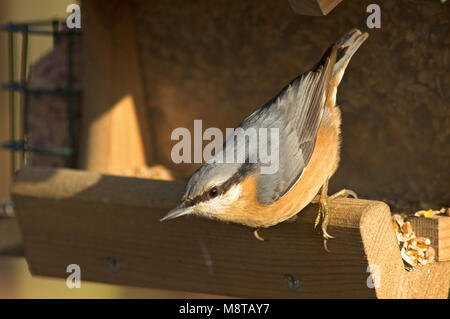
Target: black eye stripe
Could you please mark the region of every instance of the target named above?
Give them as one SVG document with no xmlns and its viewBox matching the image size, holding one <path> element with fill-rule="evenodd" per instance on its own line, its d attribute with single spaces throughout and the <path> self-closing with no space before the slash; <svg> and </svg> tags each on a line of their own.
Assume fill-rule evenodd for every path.
<svg viewBox="0 0 450 319">
<path fill-rule="evenodd" d="M 220 185 L 215 186 L 217 193 L 216 197 L 225 193 L 229 189 L 233 186 L 242 182 L 245 178 L 251 171 L 253 167 L 251 163 L 244 163 L 236 173 L 227 181 Z M 195 197 L 191 200 L 187 200 L 184 205 L 187 207 L 193 206 L 201 202 L 206 201 L 212 198 L 210 195 L 211 188 L 202 194 Z"/>
<path fill-rule="evenodd" d="M 211 188 L 209 192 L 209 196 L 213 198 L 219 195 L 219 191 L 218 191 L 217 187 L 212 187 L 214 188 Z"/>
</svg>

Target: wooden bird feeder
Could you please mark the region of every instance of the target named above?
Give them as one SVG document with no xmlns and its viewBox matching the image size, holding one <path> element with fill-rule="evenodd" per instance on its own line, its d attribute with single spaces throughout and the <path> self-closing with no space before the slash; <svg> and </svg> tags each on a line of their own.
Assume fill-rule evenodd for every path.
<svg viewBox="0 0 450 319">
<path fill-rule="evenodd" d="M 27 168 L 18 174 L 12 188 L 12 196 L 17 210 L 17 222 L 10 218 L 0 220 L 0 229 L 10 235 L 2 237 L 0 252 L 4 254 L 21 255 L 23 246 L 31 273 L 35 275 L 67 278 L 67 265 L 77 264 L 81 267 L 82 279 L 107 283 L 196 292 L 239 297 L 264 298 L 447 298 L 449 289 L 450 262 L 438 262 L 409 271 L 405 271 L 388 206 L 382 202 L 351 199 L 336 200 L 331 207 L 330 233 L 337 237 L 329 242 L 330 254 L 324 250 L 321 237 L 312 229 L 317 207 L 311 205 L 301 213 L 295 222 L 281 224 L 261 231 L 265 241 L 256 240 L 248 227 L 232 224 L 227 224 L 195 217 L 188 217 L 166 222 L 158 221 L 166 212 L 177 204 L 184 187 L 183 183 L 112 176 L 76 170 Z M 21 236 L 16 233 L 19 227 Z"/>
<path fill-rule="evenodd" d="M 312 204 L 302 211 L 295 222 L 286 222 L 259 232 L 265 241 L 255 240 L 251 228 L 189 216 L 161 223 L 159 219 L 169 210 L 178 205 L 185 183 L 177 181 L 161 181 L 109 175 L 119 174 L 125 169 L 136 168 L 152 162 L 154 143 L 145 114 L 145 95 L 131 10 L 126 1 L 83 1 L 84 46 L 86 71 L 92 70 L 85 79 L 83 123 L 79 164 L 83 170 L 26 168 L 17 173 L 11 191 L 17 217 L 0 218 L 0 255 L 25 256 L 33 275 L 67 278 L 67 266 L 74 263 L 80 266 L 82 280 L 116 284 L 252 298 L 447 298 L 449 290 L 450 262 L 442 258 L 449 255 L 448 234 L 450 216 L 436 222 L 418 219 L 414 228 L 429 231 L 441 261 L 408 271 L 405 270 L 388 206 L 382 202 L 356 199 L 340 199 L 332 202 L 329 230 L 336 238 L 329 241 L 330 254 L 324 250 L 323 242 L 313 226 L 318 207 Z M 294 11 L 301 14 L 327 15 L 341 0 L 288 0 Z"/>
</svg>

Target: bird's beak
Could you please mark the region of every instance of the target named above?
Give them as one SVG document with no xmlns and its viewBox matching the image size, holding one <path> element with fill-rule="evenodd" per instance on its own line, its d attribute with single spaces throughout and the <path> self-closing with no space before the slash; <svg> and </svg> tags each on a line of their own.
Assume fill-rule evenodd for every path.
<svg viewBox="0 0 450 319">
<path fill-rule="evenodd" d="M 164 217 L 160 219 L 161 222 L 167 220 L 173 219 L 181 216 L 189 214 L 193 212 L 193 208 L 191 207 L 183 207 L 183 204 L 180 204 L 180 205 L 173 209 L 168 212 Z"/>
</svg>

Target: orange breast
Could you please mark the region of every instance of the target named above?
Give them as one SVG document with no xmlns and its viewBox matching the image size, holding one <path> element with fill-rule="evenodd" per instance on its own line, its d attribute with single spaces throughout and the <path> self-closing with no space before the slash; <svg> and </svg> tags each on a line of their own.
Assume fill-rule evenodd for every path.
<svg viewBox="0 0 450 319">
<path fill-rule="evenodd" d="M 327 179 L 333 174 L 337 167 L 339 159 L 340 137 L 340 112 L 337 107 L 327 108 L 329 114 L 323 119 L 319 128 L 315 148 L 306 169 L 301 178 L 291 190 L 275 203 L 271 205 L 263 205 L 258 202 L 257 197 L 257 186 L 258 182 L 257 177 L 253 176 L 248 177 L 242 184 L 243 193 L 240 199 L 227 209 L 220 217 L 221 220 L 235 222 L 256 228 L 261 227 L 269 227 L 284 221 L 295 215 L 311 202 Z"/>
</svg>

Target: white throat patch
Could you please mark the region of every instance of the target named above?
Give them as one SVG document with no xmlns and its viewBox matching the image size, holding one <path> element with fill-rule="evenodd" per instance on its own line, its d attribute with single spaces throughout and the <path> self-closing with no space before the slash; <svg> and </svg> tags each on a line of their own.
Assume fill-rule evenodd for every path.
<svg viewBox="0 0 450 319">
<path fill-rule="evenodd" d="M 236 201 L 239 199 L 242 193 L 242 185 L 236 185 L 231 188 L 225 193 L 221 195 L 216 197 L 200 203 L 196 205 L 194 209 L 203 215 L 208 215 L 217 214 L 224 211 Z"/>
</svg>

